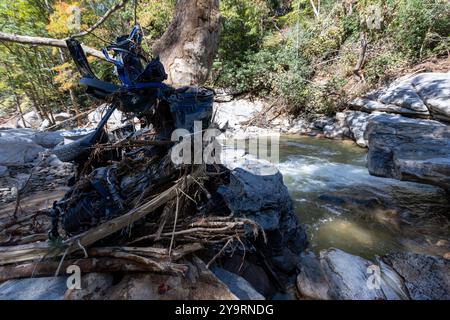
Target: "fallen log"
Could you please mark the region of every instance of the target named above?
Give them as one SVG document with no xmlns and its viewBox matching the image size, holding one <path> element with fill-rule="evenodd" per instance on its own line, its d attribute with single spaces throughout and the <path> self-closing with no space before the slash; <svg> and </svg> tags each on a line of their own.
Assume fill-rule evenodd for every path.
<svg viewBox="0 0 450 320">
<path fill-rule="evenodd" d="M 89 253 L 95 257 L 110 257 L 128 260 L 132 261 L 136 263 L 148 266 L 152 271 L 157 273 L 174 274 L 174 275 L 179 274 L 183 275 L 187 272 L 188 268 L 186 265 L 173 263 L 172 262 L 153 259 L 135 254 L 125 252 L 121 251 L 113 251 L 101 250 L 97 249 Z"/>
<path fill-rule="evenodd" d="M 33 263 L 29 263 L 18 265 L 0 266 L 0 282 L 6 281 L 11 279 L 37 277 L 40 276 L 54 276 L 59 267 L 63 275 L 68 266 L 73 265 L 79 266 L 82 273 L 89 273 L 93 272 L 98 273 L 125 272 L 153 272 L 154 270 L 153 266 L 151 265 L 140 264 L 128 259 L 108 258 L 103 257 L 101 258 L 73 259 L 64 261 L 61 265 L 59 261 L 49 261 Z"/>
<path fill-rule="evenodd" d="M 97 248 L 92 248 L 87 251 L 89 256 L 108 256 L 108 254 L 115 252 L 123 252 L 143 256 L 150 257 L 163 260 L 169 258 L 169 248 L 141 247 L 95 247 Z M 172 260 L 178 260 L 189 254 L 199 250 L 203 249 L 203 245 L 199 243 L 193 243 L 191 244 L 187 244 L 183 246 L 180 246 L 172 250 L 171 255 Z"/>
</svg>

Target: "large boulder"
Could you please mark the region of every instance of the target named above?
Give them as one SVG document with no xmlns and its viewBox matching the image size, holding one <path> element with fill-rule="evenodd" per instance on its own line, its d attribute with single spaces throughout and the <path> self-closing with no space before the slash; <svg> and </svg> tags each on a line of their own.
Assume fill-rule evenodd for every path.
<svg viewBox="0 0 450 320">
<path fill-rule="evenodd" d="M 216 277 L 204 264 L 200 259 L 194 257 L 191 261 L 185 261 L 189 268 L 186 276 L 178 275 L 146 274 L 142 273 L 130 274 L 125 275 L 119 283 L 113 286 L 107 286 L 102 289 L 97 289 L 102 291 L 102 295 L 105 299 L 120 300 L 124 299 L 131 300 L 237 300 L 237 297 L 229 290 L 227 286 Z"/>
<path fill-rule="evenodd" d="M 233 160 L 229 158 L 225 164 L 231 169 L 229 184 L 219 187 L 218 191 L 223 197 L 228 208 L 237 216 L 246 217 L 256 222 L 264 231 L 267 237 L 267 244 L 260 248 L 267 259 L 270 259 L 276 268 L 285 274 L 295 270 L 299 255 L 308 245 L 306 233 L 299 223 L 290 197 L 287 188 L 284 184 L 282 174 L 268 161 L 258 160 L 248 155 Z"/>
<path fill-rule="evenodd" d="M 263 102 L 258 100 L 254 101 L 243 99 L 236 99 L 226 102 L 214 102 L 214 120 L 221 128 L 227 124 L 232 129 L 236 130 L 240 128 L 242 123 L 248 121 L 255 115 L 262 110 L 264 106 Z"/>
<path fill-rule="evenodd" d="M 445 259 L 432 256 L 407 252 L 389 254 L 382 259 L 394 267 L 393 268 L 404 280 L 406 286 L 412 299 L 421 300 L 450 300 L 450 261 Z"/>
<path fill-rule="evenodd" d="M 376 263 L 348 253 L 338 249 L 331 248 L 326 250 L 322 250 L 318 259 L 312 253 L 302 256 L 299 267 L 300 273 L 297 278 L 297 287 L 302 297 L 310 299 L 332 300 L 386 300 L 409 299 L 409 295 L 401 277 L 393 270 L 391 266 L 380 260 Z"/>
<path fill-rule="evenodd" d="M 381 116 L 373 118 L 367 126 L 364 136 L 369 142 L 369 151 L 367 165 L 371 175 L 425 183 L 441 187 L 450 191 L 450 127 L 436 121 L 426 120 L 418 120 L 401 117 L 396 118 Z"/>
<path fill-rule="evenodd" d="M 411 79 L 411 83 L 418 94 L 423 100 L 425 105 L 427 106 L 433 118 L 440 120 L 450 121 L 450 73 L 424 73 L 416 76 Z"/>
<path fill-rule="evenodd" d="M 61 132 L 40 132 L 29 129 L 0 129 L 0 164 L 22 164 L 34 161 L 38 157 L 39 153 L 44 151 L 45 149 L 52 148 L 64 141 L 64 139 Z"/>
<path fill-rule="evenodd" d="M 1 284 L 0 285 L 0 300 L 64 300 L 64 295 L 67 289 L 66 277 L 43 277 L 41 278 L 30 278 L 9 280 Z"/>
<path fill-rule="evenodd" d="M 426 118 L 430 117 L 441 120 L 450 121 L 450 73 L 424 73 L 416 75 L 401 77 L 388 86 L 370 93 L 364 97 L 353 100 L 350 104 L 355 109 L 367 112 L 379 111 L 384 112 L 400 114 L 412 117 Z"/>
<path fill-rule="evenodd" d="M 17 164 L 22 164 L 34 161 L 38 157 L 39 153 L 44 151 L 45 149 L 41 146 L 35 143 L 32 139 L 24 137 L 6 135 L 0 131 L 0 164 L 6 165 Z"/>
</svg>

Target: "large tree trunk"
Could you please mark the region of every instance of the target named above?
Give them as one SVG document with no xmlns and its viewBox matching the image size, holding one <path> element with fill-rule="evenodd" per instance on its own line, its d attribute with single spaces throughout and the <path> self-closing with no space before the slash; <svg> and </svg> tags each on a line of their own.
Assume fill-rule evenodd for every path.
<svg viewBox="0 0 450 320">
<path fill-rule="evenodd" d="M 174 86 L 193 85 L 201 85 L 207 80 L 213 61 L 214 57 L 217 52 L 219 40 L 220 23 L 219 0 L 177 0 L 173 19 L 168 29 L 161 38 L 157 41 L 153 47 L 153 54 L 159 55 L 168 73 L 168 82 Z"/>
</svg>

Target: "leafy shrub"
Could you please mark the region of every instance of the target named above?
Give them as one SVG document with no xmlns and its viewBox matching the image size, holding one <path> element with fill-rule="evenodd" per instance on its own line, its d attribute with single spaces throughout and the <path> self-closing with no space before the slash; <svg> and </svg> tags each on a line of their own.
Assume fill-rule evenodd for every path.
<svg viewBox="0 0 450 320">
<path fill-rule="evenodd" d="M 450 2 L 447 0 L 400 0 L 393 20 L 389 27 L 389 31 L 395 38 L 398 48 L 404 52 L 414 57 L 421 57 L 428 54 L 442 52 L 443 48 L 442 43 L 443 41 L 448 44 L 448 40 L 450 27 Z"/>
</svg>

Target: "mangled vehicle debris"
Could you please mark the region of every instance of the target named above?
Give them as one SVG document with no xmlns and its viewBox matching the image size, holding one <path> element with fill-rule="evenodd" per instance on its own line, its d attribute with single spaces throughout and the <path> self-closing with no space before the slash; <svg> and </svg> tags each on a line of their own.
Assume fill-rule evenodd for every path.
<svg viewBox="0 0 450 320">
<path fill-rule="evenodd" d="M 213 105 L 214 92 L 210 89 L 190 87 L 174 88 L 164 83 L 167 77 L 159 58 L 148 60 L 140 46 L 142 35 L 139 26 L 135 26 L 129 35 L 118 37 L 115 43 L 103 49 L 106 59 L 114 64 L 119 84 L 102 81 L 95 76 L 78 41 L 74 39 L 67 40 L 67 45 L 81 76 L 80 84 L 87 87 L 87 92 L 107 105 L 104 116 L 93 132 L 72 143 L 56 147 L 53 151 L 60 160 L 76 162 L 77 170 L 69 182 L 70 190 L 47 212 L 43 213 L 39 230 L 30 227 L 29 232 L 43 232 L 44 228 L 50 229 L 47 241 L 23 243 L 12 237 L 0 247 L 0 280 L 59 274 L 67 265 L 78 264 L 85 275 L 93 272 L 129 274 L 148 272 L 171 275 L 187 275 L 194 261 L 200 261 L 219 274 L 233 274 L 241 276 L 266 298 L 285 291 L 297 273 L 298 255 L 307 247 L 306 235 L 298 222 L 280 172 L 275 171 L 265 175 L 257 174 L 258 161 L 250 159 L 246 167 L 231 169 L 219 163 L 196 161 L 199 151 L 194 145 L 196 137 L 200 136 L 200 154 L 206 153 L 216 160 L 218 149 L 208 149 L 215 141 L 202 135 L 209 128 L 221 133 L 214 124 Z M 120 135 L 113 137 L 105 131 L 105 125 L 116 108 L 131 118 L 139 118 L 139 129 L 132 124 L 124 125 Z M 31 218 L 23 221 L 21 225 L 34 224 Z M 164 295 L 170 288 L 163 287 L 159 294 Z M 188 141 L 189 148 L 179 147 Z M 181 157 L 183 161 L 174 161 L 174 157 Z M 173 132 L 179 132 L 174 142 Z M 207 295 L 202 298 L 215 298 Z"/>
</svg>

